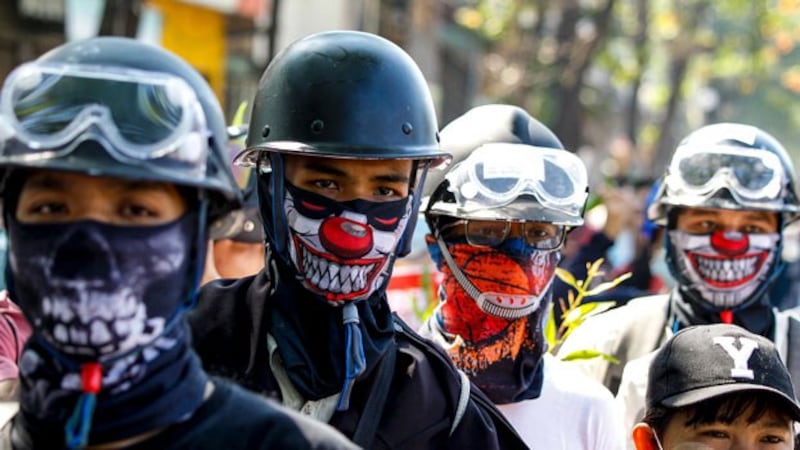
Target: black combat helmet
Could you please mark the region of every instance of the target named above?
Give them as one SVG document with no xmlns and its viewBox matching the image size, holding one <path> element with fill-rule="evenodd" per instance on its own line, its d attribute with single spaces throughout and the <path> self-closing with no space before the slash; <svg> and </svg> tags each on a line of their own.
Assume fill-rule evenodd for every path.
<svg viewBox="0 0 800 450">
<path fill-rule="evenodd" d="M 323 157 L 386 160 L 404 159 L 415 161 L 417 178 L 410 183 L 413 200 L 410 220 L 396 254 L 403 255 L 408 253 L 419 204 L 418 187 L 422 188 L 428 167 L 437 167 L 449 161 L 449 154 L 440 149 L 438 143 L 438 125 L 431 95 L 426 82 L 418 66 L 400 47 L 377 35 L 355 31 L 334 31 L 318 33 L 296 41 L 277 55 L 263 74 L 253 106 L 245 149 L 235 160 L 236 165 L 259 166 L 259 198 L 265 231 L 277 254 L 286 260 L 286 228 L 281 206 L 284 199 L 283 192 L 282 154 L 298 154 Z"/>
</svg>

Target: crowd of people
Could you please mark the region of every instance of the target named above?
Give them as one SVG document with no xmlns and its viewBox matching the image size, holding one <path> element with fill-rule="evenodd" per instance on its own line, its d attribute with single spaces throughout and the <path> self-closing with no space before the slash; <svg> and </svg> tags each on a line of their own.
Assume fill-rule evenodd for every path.
<svg viewBox="0 0 800 450">
<path fill-rule="evenodd" d="M 601 229 L 589 230 L 584 223 L 590 188 L 586 165 L 549 128 L 520 107 L 502 104 L 479 105 L 440 128 L 426 80 L 410 56 L 385 38 L 358 31 L 330 31 L 303 37 L 278 54 L 264 72 L 252 105 L 244 148 L 232 161 L 250 176 L 244 189 L 236 182 L 228 152 L 231 139 L 220 105 L 205 80 L 183 60 L 163 49 L 125 38 L 100 37 L 63 45 L 13 70 L 0 91 L 0 194 L 7 240 L 6 291 L 0 303 L 0 449 L 79 448 L 194 449 L 309 448 L 422 449 L 458 448 L 559 450 L 794 448 L 800 412 L 794 381 L 800 379 L 800 323 L 783 254 L 788 226 L 800 216 L 794 169 L 784 146 L 764 130 L 744 123 L 709 124 L 691 132 L 678 145 L 663 176 L 640 187 L 641 210 L 611 189 L 605 191 L 606 219 Z M 613 272 L 632 266 L 636 282 L 607 292 L 620 306 L 586 319 L 556 349 L 548 346 L 548 313 L 569 289 L 555 276 L 560 265 L 580 276 L 590 259 L 607 256 Z M 418 219 L 427 225 L 426 248 L 441 277 L 436 308 L 419 329 L 413 329 L 391 308 L 386 292 L 396 260 L 410 252 Z M 563 361 L 582 352 L 600 357 Z M 642 245 L 632 253 L 630 235 Z"/>
</svg>

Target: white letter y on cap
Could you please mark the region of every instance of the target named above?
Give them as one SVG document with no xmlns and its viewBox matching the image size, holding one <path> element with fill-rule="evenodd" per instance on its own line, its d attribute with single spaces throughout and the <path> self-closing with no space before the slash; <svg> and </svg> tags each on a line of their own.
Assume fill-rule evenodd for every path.
<svg viewBox="0 0 800 450">
<path fill-rule="evenodd" d="M 714 343 L 720 345 L 733 360 L 734 366 L 731 370 L 731 376 L 735 378 L 743 378 L 754 379 L 754 372 L 748 367 L 748 362 L 753 352 L 759 346 L 756 342 L 750 339 L 743 337 L 738 338 L 740 346 L 738 349 L 734 346 L 735 337 L 727 336 L 718 336 L 713 338 Z"/>
</svg>

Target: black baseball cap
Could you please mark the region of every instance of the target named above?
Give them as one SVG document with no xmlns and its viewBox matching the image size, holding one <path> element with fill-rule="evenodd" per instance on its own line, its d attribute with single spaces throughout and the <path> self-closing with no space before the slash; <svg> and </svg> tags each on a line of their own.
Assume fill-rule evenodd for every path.
<svg viewBox="0 0 800 450">
<path fill-rule="evenodd" d="M 650 367 L 646 397 L 647 410 L 657 406 L 672 408 L 688 406 L 722 395 L 736 392 L 755 391 L 773 394 L 784 401 L 794 420 L 800 420 L 800 406 L 796 399 L 791 377 L 773 342 L 762 336 L 750 332 L 736 325 L 724 324 L 715 324 L 689 327 L 678 332 L 657 351 Z"/>
</svg>

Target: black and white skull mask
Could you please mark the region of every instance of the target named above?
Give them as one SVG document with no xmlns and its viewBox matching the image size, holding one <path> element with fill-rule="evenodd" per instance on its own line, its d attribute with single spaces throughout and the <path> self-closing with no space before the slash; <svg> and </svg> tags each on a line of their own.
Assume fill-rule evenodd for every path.
<svg viewBox="0 0 800 450">
<path fill-rule="evenodd" d="M 329 303 L 338 305 L 348 301 L 365 299 L 385 284 L 390 274 L 391 262 L 408 222 L 411 208 L 411 196 L 391 202 L 374 202 L 363 200 L 337 202 L 326 197 L 288 185 L 284 205 L 290 236 L 289 255 L 302 282 L 306 288 L 325 298 Z"/>
<path fill-rule="evenodd" d="M 12 294 L 34 326 L 35 331 L 60 352 L 79 358 L 93 359 L 122 354 L 152 342 L 159 337 L 189 293 L 189 262 L 194 223 L 191 217 L 186 216 L 166 225 L 137 227 L 115 226 L 92 221 L 52 224 L 22 224 L 11 221 L 9 229 L 9 258 Z"/>
</svg>

